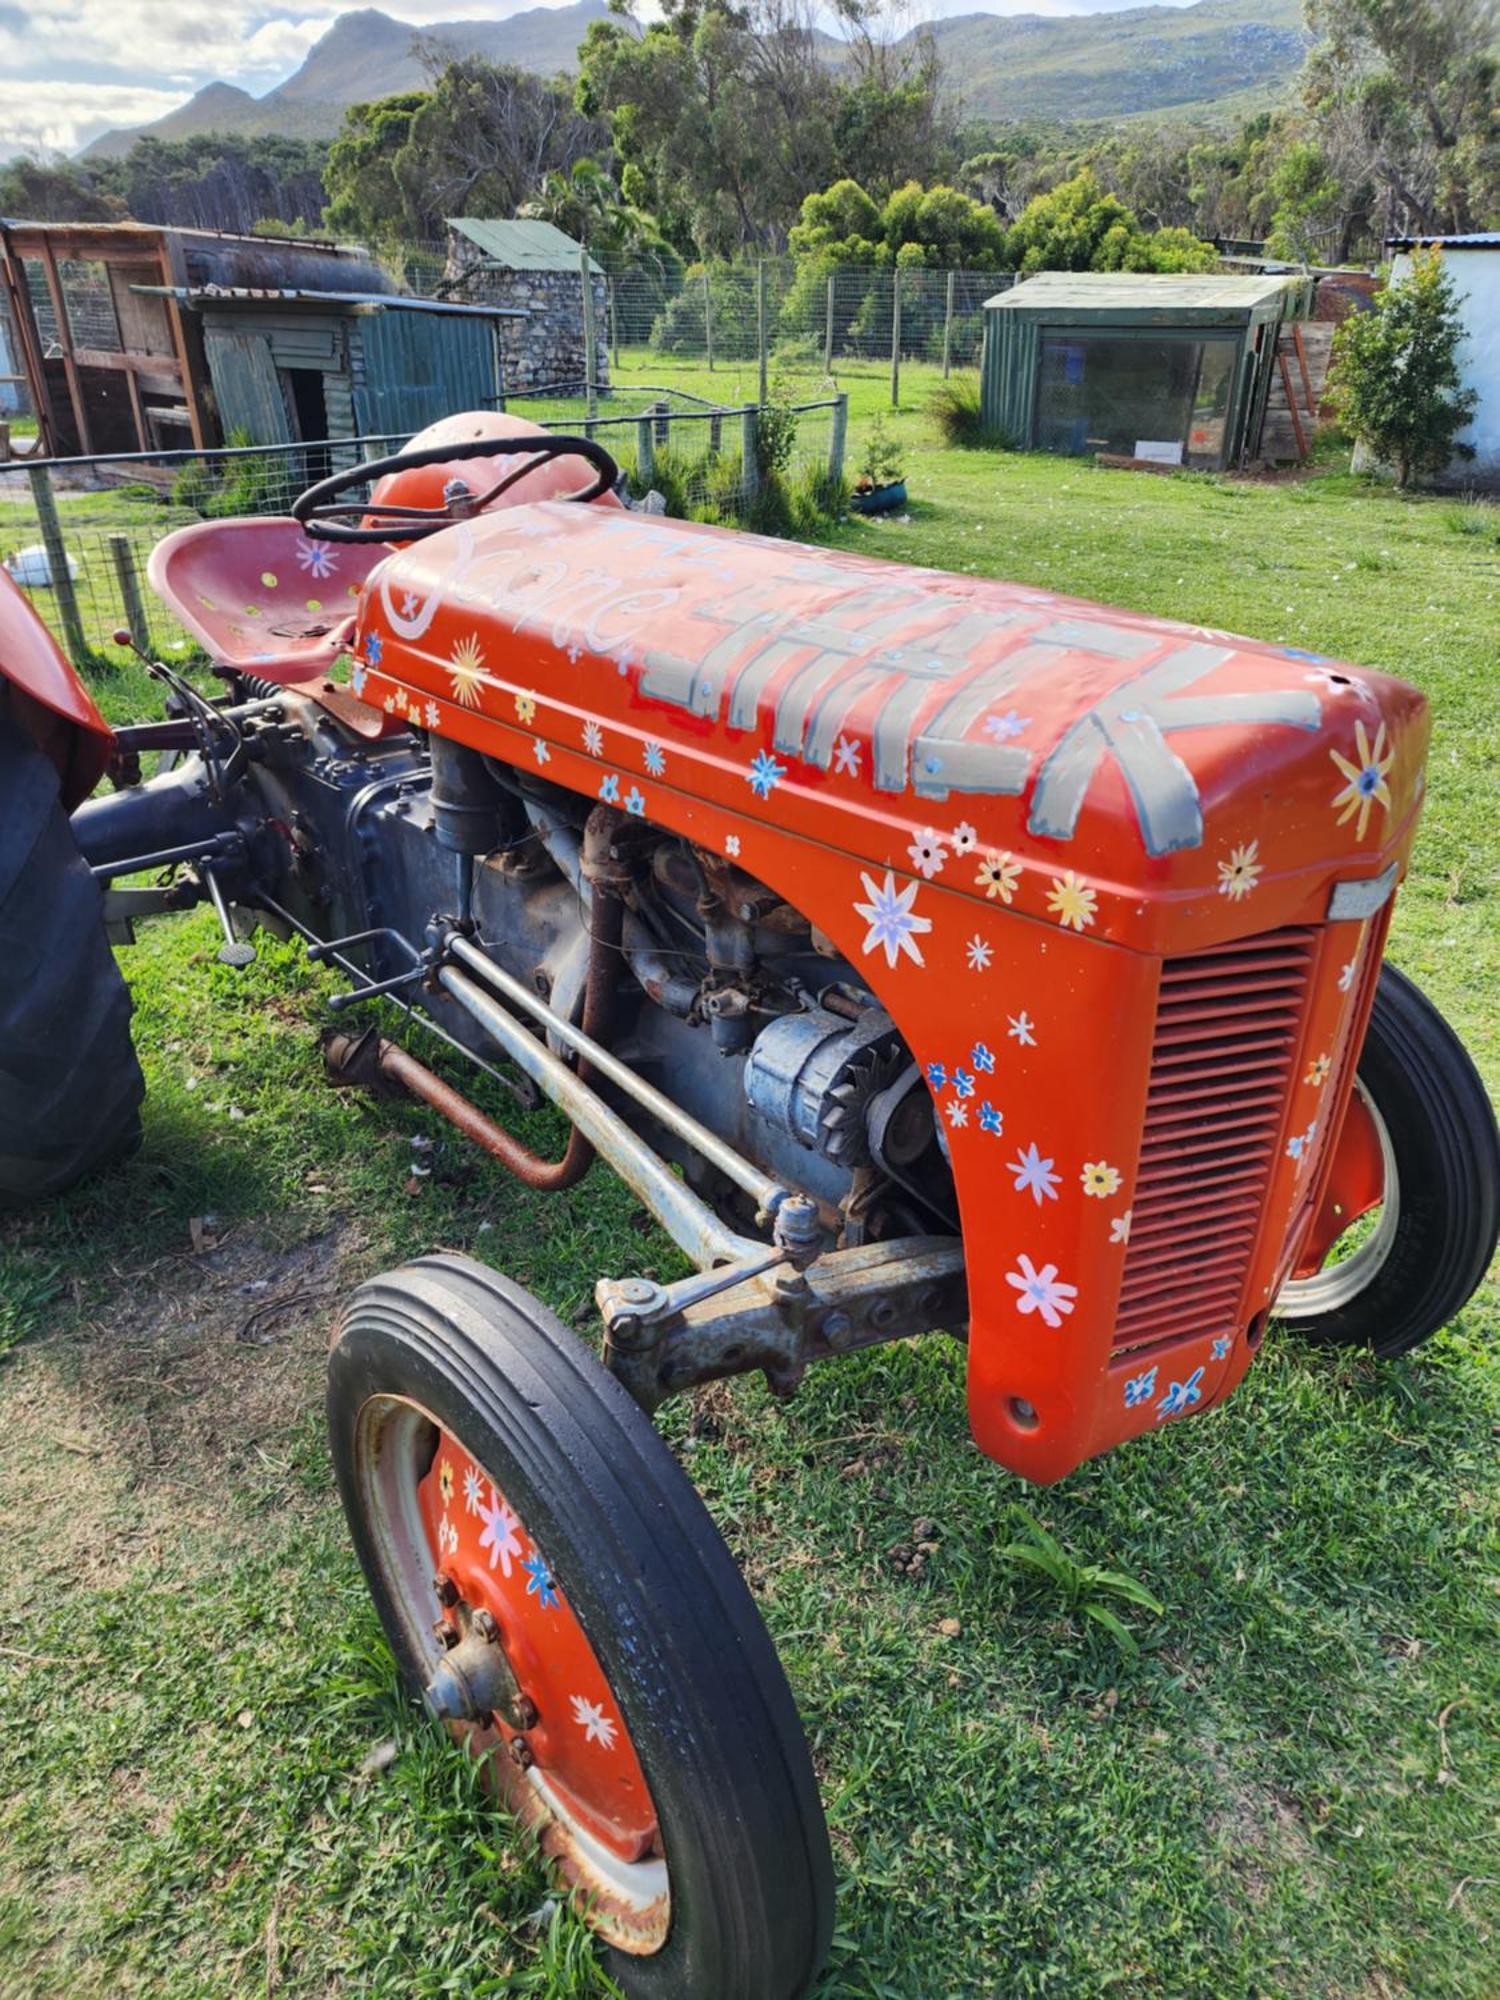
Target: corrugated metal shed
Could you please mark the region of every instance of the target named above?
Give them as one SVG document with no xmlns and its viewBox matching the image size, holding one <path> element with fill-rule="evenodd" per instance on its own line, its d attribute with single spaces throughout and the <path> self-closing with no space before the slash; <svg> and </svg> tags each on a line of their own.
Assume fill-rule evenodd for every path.
<svg viewBox="0 0 1500 2000">
<path fill-rule="evenodd" d="M 1409 251 L 1416 248 L 1452 248 L 1470 250 L 1483 250 L 1500 249 L 1500 230 L 1462 234 L 1394 237 L 1386 240 L 1387 249 L 1398 251 Z"/>
<path fill-rule="evenodd" d="M 1148 274 L 1117 272 L 1042 272 L 985 301 L 985 310 L 1011 311 L 1048 318 L 1066 318 L 1069 322 L 1129 316 L 1133 320 L 1157 316 L 1176 324 L 1216 323 L 1269 308 L 1280 312 L 1288 287 L 1284 275 L 1182 274 Z"/>
<path fill-rule="evenodd" d="M 358 321 L 359 344 L 354 366 L 354 410 L 357 430 L 369 434 L 414 433 L 454 411 L 499 407 L 502 389 L 496 319 L 478 314 L 434 323 L 421 314 L 381 312 Z"/>
<path fill-rule="evenodd" d="M 521 271 L 578 271 L 582 246 L 553 225 L 536 219 L 447 218 L 447 227 L 467 238 L 489 259 L 504 268 Z M 603 275 L 602 268 L 591 257 L 588 264 L 593 275 Z"/>
</svg>

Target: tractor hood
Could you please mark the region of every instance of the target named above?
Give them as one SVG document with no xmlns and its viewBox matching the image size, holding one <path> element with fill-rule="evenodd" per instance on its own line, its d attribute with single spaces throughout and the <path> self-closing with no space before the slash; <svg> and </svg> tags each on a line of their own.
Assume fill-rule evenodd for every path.
<svg viewBox="0 0 1500 2000">
<path fill-rule="evenodd" d="M 1308 654 L 1034 590 L 658 517 L 550 502 L 512 508 L 453 528 L 391 556 L 372 575 L 361 602 L 356 683 L 390 712 L 494 750 L 497 727 L 516 738 L 505 753 L 561 782 L 654 818 L 665 789 L 974 898 L 1152 953 L 1202 947 L 1244 930 L 1247 896 L 1264 923 L 1322 920 L 1334 884 L 1397 874 L 1420 797 L 1429 723 L 1423 696 L 1399 681 Z"/>
</svg>

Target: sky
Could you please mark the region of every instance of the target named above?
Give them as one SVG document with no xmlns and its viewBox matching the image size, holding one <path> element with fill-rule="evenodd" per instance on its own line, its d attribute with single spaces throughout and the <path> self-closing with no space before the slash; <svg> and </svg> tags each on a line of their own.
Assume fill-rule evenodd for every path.
<svg viewBox="0 0 1500 2000">
<path fill-rule="evenodd" d="M 140 124 L 158 118 L 210 81 L 220 78 L 259 96 L 294 72 L 310 47 L 355 0 L 322 0 L 276 8 L 260 0 L 23 0 L 0 0 L 0 161 L 23 151 L 71 151 L 111 126 Z M 928 0 L 918 13 L 1081 14 L 1113 11 L 1141 0 L 987 0 Z M 392 0 L 383 10 L 416 26 L 461 18 L 503 19 L 536 0 Z"/>
</svg>

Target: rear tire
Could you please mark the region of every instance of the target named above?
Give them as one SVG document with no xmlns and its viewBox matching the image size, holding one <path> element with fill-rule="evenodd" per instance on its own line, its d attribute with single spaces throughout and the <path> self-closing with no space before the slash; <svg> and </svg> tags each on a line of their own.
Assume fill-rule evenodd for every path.
<svg viewBox="0 0 1500 2000">
<path fill-rule="evenodd" d="M 1381 972 L 1357 1078 L 1376 1118 L 1385 1160 L 1386 1194 L 1380 1218 L 1365 1246 L 1282 1289 L 1275 1316 L 1311 1342 L 1365 1347 L 1385 1359 L 1404 1354 L 1449 1323 L 1473 1295 L 1493 1258 L 1500 1229 L 1500 1135 L 1482 1080 L 1456 1033 L 1413 982 L 1388 963 Z"/>
<path fill-rule="evenodd" d="M 52 763 L 0 703 L 0 1208 L 15 1207 L 53 1195 L 139 1145 L 144 1081 L 131 1041 L 131 1000 L 103 930 L 101 894 L 74 841 Z"/>
<path fill-rule="evenodd" d="M 486 1702 L 483 1721 L 448 1724 L 483 1756 L 503 1801 L 536 1828 L 584 1919 L 603 1935 L 609 1975 L 635 2000 L 798 2000 L 817 1973 L 832 1934 L 833 1878 L 827 1835 L 805 1739 L 786 1679 L 742 1577 L 692 1485 L 634 1401 L 551 1313 L 518 1287 L 463 1256 L 433 1255 L 366 1282 L 344 1307 L 330 1357 L 327 1408 L 333 1462 L 349 1527 L 376 1606 L 407 1686 L 421 1696 L 446 1655 L 432 1621 L 449 1621 L 449 1644 L 485 1615 L 528 1702 L 532 1719 L 516 1724 Z M 568 1800 L 609 1815 L 628 1787 L 627 1862 L 598 1867 L 599 1839 L 569 1842 Z M 601 1727 L 605 1752 L 632 1751 L 631 1771 L 591 1780 L 577 1754 Z M 618 1883 L 637 1927 L 622 1950 L 602 1884 Z M 537 1814 L 537 1795 L 563 1815 Z"/>
</svg>

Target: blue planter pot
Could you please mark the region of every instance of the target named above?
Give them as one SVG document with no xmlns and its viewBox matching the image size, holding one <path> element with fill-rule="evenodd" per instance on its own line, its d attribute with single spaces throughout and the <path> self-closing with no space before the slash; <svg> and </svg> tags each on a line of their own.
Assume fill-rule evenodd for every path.
<svg viewBox="0 0 1500 2000">
<path fill-rule="evenodd" d="M 904 509 L 907 504 L 907 488 L 904 480 L 872 488 L 866 493 L 855 492 L 851 497 L 851 510 L 863 514 L 880 514 Z"/>
</svg>

